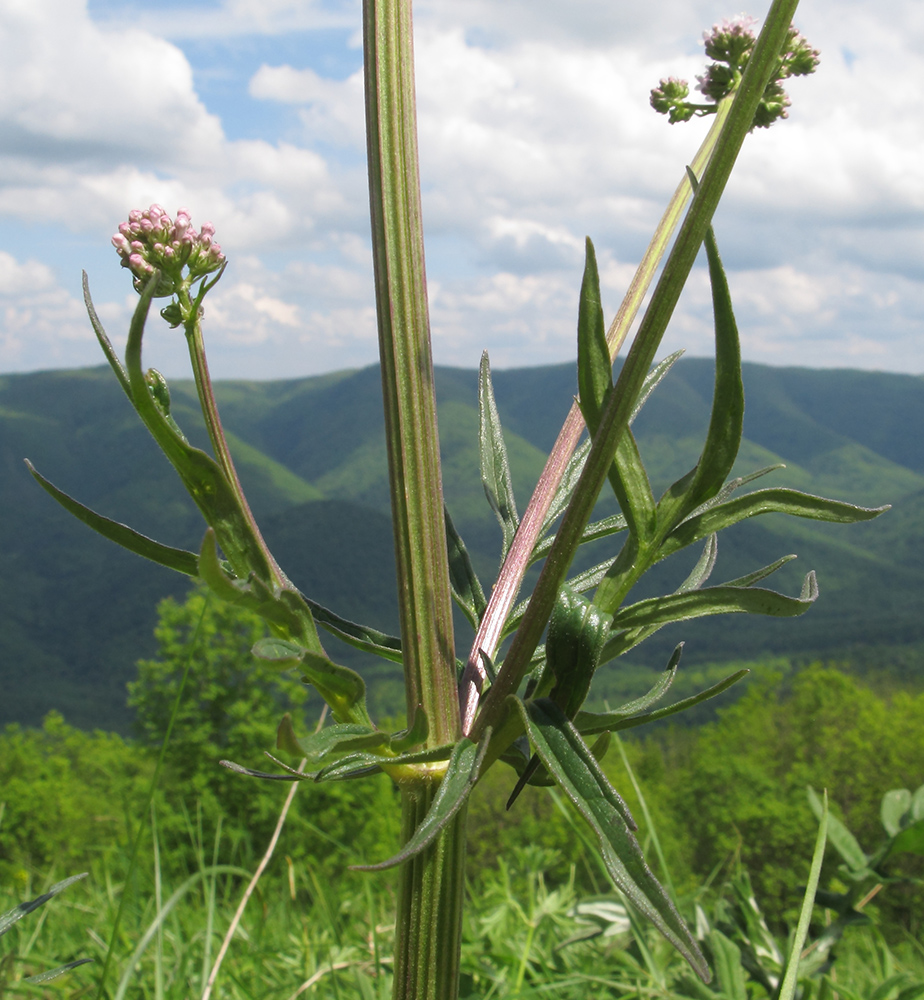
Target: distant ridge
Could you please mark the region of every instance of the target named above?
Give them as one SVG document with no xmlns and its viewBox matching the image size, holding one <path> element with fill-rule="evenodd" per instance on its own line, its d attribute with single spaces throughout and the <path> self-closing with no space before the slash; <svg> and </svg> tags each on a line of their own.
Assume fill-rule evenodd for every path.
<svg viewBox="0 0 924 1000">
<path fill-rule="evenodd" d="M 152 654 L 156 600 L 186 592 L 185 580 L 120 551 L 69 518 L 30 479 L 21 460 L 27 456 L 45 476 L 83 502 L 170 544 L 198 547 L 202 522 L 106 368 L 0 376 L 0 685 L 0 722 L 36 723 L 53 706 L 78 726 L 126 727 L 125 688 L 138 658 Z M 768 517 L 739 526 L 721 537 L 716 583 L 796 551 L 801 558 L 767 583 L 793 593 L 807 569 L 818 570 L 822 597 L 805 618 L 787 622 L 729 616 L 663 630 L 633 656 L 634 662 L 662 665 L 673 642 L 686 638 L 685 663 L 752 658 L 765 653 L 834 657 L 924 641 L 924 378 L 883 373 L 745 365 L 745 436 L 736 471 L 747 472 L 782 460 L 788 468 L 764 480 L 866 505 L 893 504 L 893 511 L 869 524 L 841 527 Z M 304 591 L 342 613 L 391 630 L 397 629 L 379 373 L 373 367 L 315 377 L 271 382 L 231 381 L 217 384 L 218 401 L 251 503 L 281 564 Z M 441 367 L 436 372 L 446 499 L 487 589 L 496 568 L 500 533 L 484 499 L 478 468 L 476 372 Z M 683 358 L 648 402 L 634 427 L 656 490 L 664 488 L 696 462 L 711 406 L 712 362 Z M 574 365 L 496 371 L 495 387 L 521 509 L 576 390 Z M 174 415 L 192 440 L 205 445 L 192 382 L 175 382 L 172 386 Z M 662 589 L 677 585 L 684 569 L 667 562 L 656 581 Z M 345 662 L 357 663 L 353 653 L 330 640 L 331 652 Z M 387 665 L 376 665 L 371 674 L 387 687 Z"/>
</svg>

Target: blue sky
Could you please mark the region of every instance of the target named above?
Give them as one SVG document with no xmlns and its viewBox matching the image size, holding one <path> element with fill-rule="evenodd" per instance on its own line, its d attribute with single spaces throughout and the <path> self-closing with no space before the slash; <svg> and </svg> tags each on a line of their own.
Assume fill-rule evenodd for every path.
<svg viewBox="0 0 924 1000">
<path fill-rule="evenodd" d="M 130 209 L 160 202 L 171 213 L 186 206 L 197 223 L 210 220 L 231 263 L 207 305 L 206 333 L 213 373 L 219 377 L 294 377 L 371 363 L 376 353 L 363 147 L 359 2 L 344 0 L 187 0 L 183 5 L 140 0 L 0 0 L 0 372 L 94 365 L 101 360 L 80 302 L 80 271 L 87 269 L 97 306 L 115 342 L 121 342 L 135 294 L 108 240 Z M 664 75 L 694 76 L 703 69 L 701 33 L 713 23 L 741 12 L 709 0 L 650 0 L 646 5 L 590 0 L 418 0 L 416 34 L 422 180 L 435 358 L 440 363 L 474 367 L 486 347 L 496 368 L 571 360 L 585 234 L 597 244 L 606 310 L 613 314 L 648 236 L 709 123 L 671 126 L 648 108 L 648 91 Z M 749 137 L 716 222 L 748 361 L 924 373 L 924 122 L 912 99 L 924 89 L 924 5 L 908 0 L 804 0 L 795 23 L 823 55 L 817 76 L 791 82 L 791 119 Z M 664 348 L 708 354 L 711 337 L 708 281 L 698 269 L 685 292 Z M 172 377 L 186 374 L 183 343 L 159 322 L 147 334 L 147 360 Z"/>
</svg>

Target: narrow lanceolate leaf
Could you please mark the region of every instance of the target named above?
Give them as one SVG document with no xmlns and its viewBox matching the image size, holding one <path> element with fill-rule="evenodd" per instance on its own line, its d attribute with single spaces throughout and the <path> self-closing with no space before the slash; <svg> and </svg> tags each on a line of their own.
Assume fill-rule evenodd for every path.
<svg viewBox="0 0 924 1000">
<path fill-rule="evenodd" d="M 848 503 L 818 497 L 787 488 L 776 488 L 756 491 L 707 509 L 688 518 L 670 533 L 659 552 L 659 558 L 663 558 L 704 537 L 748 518 L 767 513 L 782 513 L 805 518 L 836 523 L 853 523 L 872 519 L 889 509 L 888 505 L 876 508 L 866 508 Z"/>
<path fill-rule="evenodd" d="M 591 444 L 588 438 L 572 454 L 551 504 L 545 516 L 540 534 L 545 535 L 567 506 L 583 469 Z M 670 355 L 653 368 L 646 377 L 640 394 L 629 422 L 630 426 L 653 391 L 666 375 L 675 362 L 682 356 L 683 351 L 677 351 Z M 626 529 L 625 518 L 620 515 L 587 526 L 582 537 L 582 543 L 604 535 L 592 533 L 604 525 L 612 526 L 612 530 L 604 532 L 608 534 Z M 531 563 L 543 556 L 551 546 L 554 535 L 537 544 L 530 558 Z"/>
<path fill-rule="evenodd" d="M 579 543 L 579 545 L 625 531 L 628 525 L 625 516 L 621 515 L 613 515 L 587 525 L 583 531 Z M 544 539 L 535 546 L 529 560 L 531 564 L 544 557 L 551 548 L 554 541 L 554 535 Z M 612 563 L 611 558 L 606 564 Z"/>
<path fill-rule="evenodd" d="M 446 771 L 429 811 L 408 842 L 392 857 L 377 864 L 365 866 L 352 866 L 355 870 L 370 871 L 382 870 L 396 866 L 415 856 L 427 848 L 461 808 L 478 779 L 482 759 L 487 748 L 490 732 L 487 731 L 479 746 L 467 738 L 462 738 L 455 746 Z"/>
<path fill-rule="evenodd" d="M 516 703 L 534 748 L 549 772 L 595 831 L 607 869 L 617 886 L 641 913 L 648 917 L 687 960 L 704 982 L 709 982 L 710 974 L 700 949 L 665 891 L 647 865 L 633 832 L 637 827 L 622 799 L 612 787 L 575 728 L 556 705 L 546 698 L 525 704 L 517 698 Z"/>
<path fill-rule="evenodd" d="M 454 747 L 447 745 L 425 750 L 389 756 L 379 753 L 360 751 L 348 754 L 316 772 L 297 771 L 271 755 L 266 755 L 284 770 L 282 774 L 251 769 L 228 760 L 220 760 L 219 764 L 237 773 L 266 780 L 285 781 L 301 781 L 350 780 L 405 765 L 411 765 L 433 763 L 449 759 Z"/>
<path fill-rule="evenodd" d="M 176 571 L 194 577 L 198 577 L 197 557 L 194 553 L 162 544 L 138 532 L 124 524 L 100 515 L 77 501 L 56 487 L 46 479 L 26 460 L 27 467 L 40 486 L 70 513 L 98 533 L 126 549 L 142 557 Z"/>
<path fill-rule="evenodd" d="M 613 630 L 652 626 L 717 614 L 739 612 L 784 617 L 798 616 L 804 613 L 816 599 L 818 593 L 814 573 L 808 573 L 800 597 L 794 598 L 761 588 L 720 586 L 644 600 L 623 609 L 613 617 Z"/>
<path fill-rule="evenodd" d="M 402 663 L 401 639 L 365 625 L 358 624 L 343 618 L 302 594 L 301 598 L 310 610 L 315 622 L 327 631 L 353 647 L 368 652 L 397 663 Z"/>
<path fill-rule="evenodd" d="M 365 750 L 388 743 L 388 735 L 371 727 L 355 724 L 334 724 L 306 737 L 298 738 L 297 742 L 310 767 L 318 766 L 328 755 Z"/>
<path fill-rule="evenodd" d="M 29 914 L 77 881 L 87 877 L 88 873 L 81 873 L 54 884 L 47 892 L 32 900 L 20 904 L 0 916 L 0 935 L 6 933 L 10 927 L 23 917 Z"/>
<path fill-rule="evenodd" d="M 699 559 L 685 581 L 678 590 L 678 594 L 699 590 L 711 574 L 714 568 L 717 556 L 717 535 L 714 533 L 706 538 L 706 543 Z"/>
<path fill-rule="evenodd" d="M 390 756 L 383 753 L 360 751 L 346 755 L 335 762 L 324 767 L 312 777 L 318 782 L 332 780 L 349 780 L 362 774 L 370 774 L 381 770 L 394 775 L 396 770 L 406 765 L 429 764 L 449 760 L 455 746 L 449 744 Z"/>
<path fill-rule="evenodd" d="M 453 598 L 465 614 L 476 632 L 487 607 L 487 603 L 482 586 L 474 570 L 467 550 L 451 519 L 448 509 L 444 507 L 451 590 Z"/>
<path fill-rule="evenodd" d="M 743 576 L 727 582 L 726 586 L 745 587 L 750 587 L 776 572 L 781 567 L 797 558 L 796 554 L 788 554 L 768 565 Z"/>
<path fill-rule="evenodd" d="M 253 656 L 270 662 L 282 669 L 288 669 L 300 664 L 303 659 L 305 650 L 297 643 L 273 637 L 260 639 L 252 648 Z"/>
<path fill-rule="evenodd" d="M 609 480 L 631 531 L 642 545 L 653 536 L 656 526 L 657 509 L 648 476 L 643 464 L 634 436 L 630 428 L 626 428 L 618 446 L 609 474 Z"/>
<path fill-rule="evenodd" d="M 645 711 L 660 700 L 667 692 L 675 679 L 683 649 L 684 643 L 679 643 L 675 648 L 663 673 L 649 691 L 641 697 L 626 703 L 614 710 L 611 714 L 626 717 L 638 714 Z"/>
<path fill-rule="evenodd" d="M 482 482 L 488 500 L 497 517 L 503 531 L 503 540 L 501 562 L 505 559 L 519 525 L 508 458 L 500 420 L 495 401 L 488 357 L 486 350 L 481 359 L 479 374 L 479 439 Z"/>
<path fill-rule="evenodd" d="M 743 430 L 744 400 L 739 337 L 728 287 L 712 228 L 708 228 L 704 243 L 707 254 L 713 301 L 716 355 L 715 383 L 711 416 L 705 443 L 697 465 L 688 476 L 674 484 L 667 492 L 659 505 L 660 523 L 676 524 L 697 507 L 717 494 L 721 489 L 735 462 Z"/>
<path fill-rule="evenodd" d="M 846 863 L 852 873 L 866 873 L 869 859 L 864 852 L 855 837 L 839 819 L 835 816 L 827 814 L 827 835 L 831 844 Z M 810 807 L 820 822 L 827 812 L 826 804 L 810 786 L 807 791 Z"/>
<path fill-rule="evenodd" d="M 90 293 L 87 273 L 83 270 L 82 277 L 83 297 L 90 321 L 105 356 L 130 402 L 133 398 L 128 375 L 97 315 Z"/>
<path fill-rule="evenodd" d="M 582 735 L 593 735 L 606 731 L 618 731 L 643 725 L 677 714 L 720 694 L 747 675 L 749 671 L 742 668 L 704 691 L 673 704 L 646 714 L 632 715 L 627 718 L 624 710 L 606 713 L 579 712 L 575 720 L 575 726 Z"/>
<path fill-rule="evenodd" d="M 597 265 L 592 242 L 588 237 L 586 244 L 585 267 L 581 290 L 578 325 L 578 378 L 580 407 L 591 438 L 595 436 L 607 396 L 612 390 L 612 362 L 606 339 Z M 627 428 L 616 451 L 610 481 L 630 529 L 636 537 L 647 538 L 654 527 L 654 498 L 631 431 Z"/>
<path fill-rule="evenodd" d="M 50 982 L 58 978 L 67 972 L 82 965 L 94 962 L 93 958 L 82 958 L 65 964 L 54 969 L 25 978 L 22 982 L 33 984 L 40 984 Z"/>
<path fill-rule="evenodd" d="M 335 663 L 327 657 L 306 650 L 300 666 L 308 681 L 316 687 L 330 707 L 335 719 L 339 721 L 347 721 L 356 715 L 355 709 L 362 705 L 362 715 L 368 718 L 365 707 L 365 684 L 361 676 L 351 669 Z"/>
<path fill-rule="evenodd" d="M 591 437 L 595 434 L 599 423 L 604 401 L 612 386 L 612 361 L 607 343 L 598 272 L 594 248 L 588 237 L 585 244 L 585 265 L 580 295 L 578 323 L 578 382 L 580 406 Z"/>
</svg>

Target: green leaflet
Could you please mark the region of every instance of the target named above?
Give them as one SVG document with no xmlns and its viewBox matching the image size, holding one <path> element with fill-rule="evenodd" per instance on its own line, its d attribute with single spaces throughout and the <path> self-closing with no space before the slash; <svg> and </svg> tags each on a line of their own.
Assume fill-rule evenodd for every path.
<svg viewBox="0 0 924 1000">
<path fill-rule="evenodd" d="M 723 692 L 748 674 L 748 669 L 741 669 L 709 688 L 703 691 L 664 708 L 642 715 L 633 714 L 627 715 L 626 708 L 609 713 L 579 712 L 574 721 L 575 726 L 582 735 L 592 735 L 607 731 L 616 731 L 632 728 L 665 718 L 686 710 Z"/>
<path fill-rule="evenodd" d="M 863 851 L 855 837 L 841 821 L 835 816 L 828 814 L 827 823 L 827 837 L 831 844 L 846 863 L 849 869 L 852 878 L 865 877 L 872 874 L 868 869 L 869 858 Z M 810 786 L 807 790 L 810 807 L 820 821 L 825 812 L 825 803 Z"/>
<path fill-rule="evenodd" d="M 355 724 L 336 724 L 324 728 L 306 737 L 298 738 L 297 742 L 303 756 L 307 759 L 309 767 L 316 767 L 328 755 L 338 753 L 354 752 L 388 744 L 388 735 L 371 727 Z"/>
<path fill-rule="evenodd" d="M 491 733 L 488 728 L 479 745 L 464 737 L 456 744 L 449 761 L 448 767 L 426 816 L 409 841 L 394 856 L 378 864 L 350 867 L 363 871 L 378 871 L 397 866 L 415 856 L 428 847 L 461 808 L 478 779 L 481 763 L 487 748 Z"/>
<path fill-rule="evenodd" d="M 327 780 L 347 780 L 394 766 L 431 763 L 450 759 L 454 745 L 448 744 L 437 747 L 390 756 L 364 751 L 359 751 L 348 754 L 323 768 L 312 777 L 319 782 Z"/>
<path fill-rule="evenodd" d="M 260 639 L 252 648 L 253 656 L 272 662 L 281 669 L 286 669 L 300 665 L 303 659 L 304 649 L 297 643 L 274 637 Z"/>
<path fill-rule="evenodd" d="M 713 301 L 716 359 L 713 401 L 709 427 L 700 459 L 694 469 L 668 489 L 658 506 L 658 517 L 661 524 L 674 525 L 693 510 L 716 495 L 721 489 L 735 462 L 743 430 L 744 400 L 739 337 L 726 278 L 719 254 L 713 229 L 710 225 L 704 241 L 708 262 Z M 691 177 L 691 182 L 696 189 L 695 177 Z"/>
<path fill-rule="evenodd" d="M 82 271 L 82 283 L 84 302 L 93 328 L 103 352 L 123 390 L 134 406 L 133 397 L 128 375 L 113 347 L 98 317 L 90 294 L 88 276 L 86 271 Z"/>
<path fill-rule="evenodd" d="M 713 929 L 708 936 L 709 949 L 712 955 L 713 965 L 716 977 L 716 985 L 721 996 L 727 1000 L 748 1000 L 748 995 L 740 948 L 718 929 Z"/>
<path fill-rule="evenodd" d="M 194 577 L 198 577 L 197 557 L 194 553 L 162 544 L 138 532 L 124 524 L 117 522 L 95 512 L 59 489 L 37 472 L 29 460 L 25 460 L 29 471 L 43 489 L 71 514 L 98 533 L 135 554 L 173 570 Z"/>
<path fill-rule="evenodd" d="M 351 780 L 381 771 L 383 767 L 437 762 L 449 758 L 453 749 L 452 744 L 425 750 L 391 756 L 360 751 L 350 753 L 314 773 L 298 771 L 268 753 L 266 755 L 286 772 L 282 774 L 251 769 L 228 760 L 220 760 L 219 764 L 239 774 L 273 781 L 300 781 Z"/>
<path fill-rule="evenodd" d="M 607 869 L 617 886 L 641 913 L 649 918 L 686 959 L 704 982 L 709 982 L 710 974 L 700 949 L 665 891 L 648 867 L 633 832 L 637 827 L 622 799 L 609 783 L 576 729 L 555 704 L 545 698 L 525 704 L 520 699 L 514 699 L 534 748 L 551 775 L 595 831 Z"/>
<path fill-rule="evenodd" d="M 50 982 L 58 978 L 67 972 L 75 968 L 88 963 L 92 963 L 95 960 L 91 958 L 83 958 L 69 962 L 54 969 L 28 977 L 22 980 L 24 983 L 39 984 Z"/>
<path fill-rule="evenodd" d="M 585 266 L 580 296 L 578 326 L 578 380 L 580 405 L 591 439 L 596 435 L 607 396 L 612 390 L 612 363 L 606 339 L 598 272 L 593 244 L 588 237 L 586 241 Z M 649 482 L 631 430 L 628 426 L 618 444 L 609 476 L 618 502 L 632 533 L 638 538 L 647 539 L 655 528 L 655 505 Z"/>
<path fill-rule="evenodd" d="M 613 515 L 587 525 L 582 534 L 580 544 L 606 537 L 627 530 L 627 523 L 625 517 L 621 515 Z M 551 548 L 554 541 L 554 535 L 544 539 L 535 546 L 530 557 L 530 565 L 544 557 Z"/>
<path fill-rule="evenodd" d="M 902 818 L 910 809 L 912 799 L 911 792 L 907 789 L 895 789 L 886 792 L 882 799 L 880 811 L 880 818 L 883 826 L 890 837 L 894 837 L 902 829 Z"/>
<path fill-rule="evenodd" d="M 782 513 L 805 518 L 837 523 L 852 523 L 869 520 L 889 509 L 888 505 L 876 508 L 865 508 L 852 504 L 818 497 L 787 488 L 771 488 L 750 493 L 694 514 L 686 519 L 668 535 L 658 555 L 663 558 L 706 536 L 751 517 L 767 513 Z"/>
<path fill-rule="evenodd" d="M 605 324 L 602 306 L 598 271 L 593 243 L 588 236 L 585 242 L 585 265 L 580 293 L 578 323 L 578 382 L 580 406 L 591 437 L 596 433 L 606 396 L 612 388 L 612 362 L 606 339 Z"/>
<path fill-rule="evenodd" d="M 920 820 L 902 829 L 892 840 L 889 846 L 887 857 L 901 853 L 910 853 L 918 855 L 924 855 L 924 820 Z"/>
<path fill-rule="evenodd" d="M 718 586 L 686 593 L 679 593 L 640 601 L 618 612 L 613 618 L 613 630 L 647 627 L 716 614 L 738 612 L 784 617 L 798 616 L 806 611 L 816 599 L 818 592 L 814 574 L 810 572 L 806 577 L 800 598 L 792 598 L 763 588 Z M 611 643 L 618 643 L 618 639 L 609 641 L 604 652 L 604 660 L 612 657 L 607 654 Z"/>
<path fill-rule="evenodd" d="M 503 534 L 501 562 L 505 559 L 517 530 L 519 523 L 505 443 L 493 391 L 488 355 L 486 350 L 482 355 L 479 371 L 479 440 L 482 480 L 486 496 L 500 523 Z"/>
<path fill-rule="evenodd" d="M 462 610 L 473 627 L 477 631 L 487 606 L 487 601 L 481 584 L 475 572 L 466 548 L 452 521 L 448 509 L 444 504 L 444 509 L 451 590 L 453 598 Z"/>
<path fill-rule="evenodd" d="M 401 640 L 371 627 L 355 623 L 343 618 L 302 594 L 301 599 L 309 609 L 316 623 L 346 643 L 364 651 L 369 652 L 397 663 L 402 663 Z"/>
<path fill-rule="evenodd" d="M 46 892 L 33 900 L 21 903 L 0 916 L 0 936 L 6 933 L 12 925 L 25 916 L 29 914 L 77 881 L 87 877 L 88 873 L 82 873 L 70 877 L 55 884 Z"/>
<path fill-rule="evenodd" d="M 349 754 L 378 747 L 377 759 L 390 761 L 424 742 L 429 732 L 428 720 L 422 706 L 418 706 L 412 727 L 393 735 L 378 730 L 374 726 L 354 723 L 339 723 L 322 729 L 305 737 L 298 737 L 294 730 L 290 715 L 286 713 L 280 723 L 277 733 L 277 746 L 295 757 L 305 756 L 309 767 L 320 766 L 325 757 L 334 754 Z"/>
</svg>

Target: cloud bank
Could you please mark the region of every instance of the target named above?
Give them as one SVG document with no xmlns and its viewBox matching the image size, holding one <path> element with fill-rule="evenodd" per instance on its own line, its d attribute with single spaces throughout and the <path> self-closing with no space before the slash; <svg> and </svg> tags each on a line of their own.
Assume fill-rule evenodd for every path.
<svg viewBox="0 0 924 1000">
<path fill-rule="evenodd" d="M 214 371 L 220 376 L 287 377 L 370 363 L 376 354 L 365 170 L 358 4 L 297 0 L 234 0 L 178 6 L 109 0 L 0 0 L 0 40 L 7 55 L 0 74 L 0 370 L 15 371 L 100 362 L 79 298 L 79 268 L 88 268 L 100 312 L 117 342 L 135 296 L 107 241 L 130 208 L 156 202 L 213 221 L 231 266 L 209 301 L 206 328 Z M 713 22 L 738 12 L 709 4 L 654 0 L 645 7 L 581 0 L 565 5 L 544 0 L 418 0 L 416 37 L 421 164 L 435 356 L 441 363 L 474 366 L 484 347 L 497 367 L 571 360 L 585 235 L 593 237 L 601 264 L 605 307 L 613 313 L 664 205 L 705 133 L 708 121 L 672 126 L 648 108 L 648 91 L 664 75 L 694 76 L 703 69 L 700 33 Z M 791 119 L 748 139 L 716 221 L 747 360 L 781 364 L 865 367 L 924 372 L 924 186 L 921 182 L 924 124 L 903 98 L 924 86 L 924 13 L 911 0 L 884 0 L 878 5 L 820 0 L 802 11 L 796 23 L 823 55 L 816 77 L 791 82 Z M 698 270 L 687 288 L 664 347 L 708 354 L 712 335 L 708 283 Z M 165 328 L 150 336 L 151 361 L 172 375 L 184 372 L 182 345 Z"/>
</svg>

